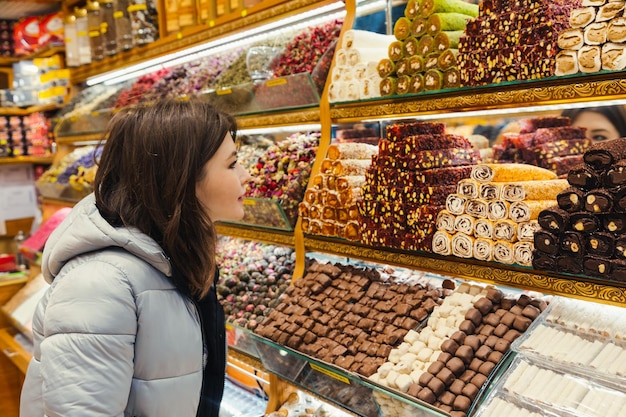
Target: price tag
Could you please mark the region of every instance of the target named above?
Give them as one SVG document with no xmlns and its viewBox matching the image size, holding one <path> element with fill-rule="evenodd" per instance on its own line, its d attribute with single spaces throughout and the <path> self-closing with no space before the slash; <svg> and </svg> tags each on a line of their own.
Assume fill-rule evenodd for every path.
<svg viewBox="0 0 626 417">
<path fill-rule="evenodd" d="M 312 363 L 309 363 L 311 367 L 311 368 L 328 376 L 332 378 L 340 381 L 345 383 L 349 385 L 350 383 L 349 379 L 329 370 Z"/>
<path fill-rule="evenodd" d="M 218 96 L 232 94 L 232 89 L 228 88 L 226 88 L 224 89 L 216 90 L 216 93 Z"/>
<path fill-rule="evenodd" d="M 266 82 L 266 86 L 269 87 L 277 86 L 286 84 L 287 83 L 287 79 L 285 78 L 279 78 L 275 79 L 269 80 Z"/>
</svg>

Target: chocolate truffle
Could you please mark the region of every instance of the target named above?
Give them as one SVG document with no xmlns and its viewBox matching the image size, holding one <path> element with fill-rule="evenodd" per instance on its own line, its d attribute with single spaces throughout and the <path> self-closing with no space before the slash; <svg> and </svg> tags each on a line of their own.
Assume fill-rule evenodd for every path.
<svg viewBox="0 0 626 417">
<path fill-rule="evenodd" d="M 484 344 L 490 348 L 492 349 L 500 338 L 500 337 L 497 336 L 492 334 L 492 335 L 487 338 Z M 495 333 L 495 330 L 494 331 Z"/>
<path fill-rule="evenodd" d="M 479 326 L 481 323 L 483 318 L 483 314 L 476 308 L 470 308 L 465 315 L 465 319 L 471 321 L 475 326 Z"/>
<path fill-rule="evenodd" d="M 487 359 L 492 350 L 489 346 L 485 345 L 482 345 L 475 353 L 475 357 L 480 359 L 484 361 L 485 360 Z"/>
<path fill-rule="evenodd" d="M 441 352 L 436 360 L 447 364 L 448 361 L 454 357 L 452 354 L 445 352 Z"/>
<path fill-rule="evenodd" d="M 491 352 L 488 358 L 488 362 L 489 361 L 496 364 L 502 359 L 503 355 L 503 353 L 496 350 L 495 350 Z"/>
<path fill-rule="evenodd" d="M 474 385 L 470 383 L 466 385 L 465 386 L 462 391 L 462 394 L 473 400 L 476 396 L 478 394 L 479 388 Z"/>
<path fill-rule="evenodd" d="M 477 373 L 474 371 L 470 369 L 466 369 L 466 371 L 458 378 L 462 381 L 466 383 L 469 383 L 474 377 Z"/>
<path fill-rule="evenodd" d="M 450 339 L 454 340 L 456 342 L 460 345 L 464 343 L 464 338 L 465 340 L 466 335 L 464 332 L 460 331 L 455 331 L 450 337 Z"/>
<path fill-rule="evenodd" d="M 436 361 L 432 363 L 429 365 L 427 372 L 432 374 L 435 375 L 442 370 L 445 366 L 446 365 L 442 362 L 440 361 Z"/>
<path fill-rule="evenodd" d="M 480 366 L 480 367 L 478 371 L 481 374 L 488 376 L 495 367 L 495 364 L 491 362 L 487 361 Z"/>
<path fill-rule="evenodd" d="M 522 316 L 518 316 L 514 321 L 513 326 L 513 328 L 521 332 L 523 332 L 528 329 L 532 322 L 532 320 L 526 317 Z"/>
<path fill-rule="evenodd" d="M 456 395 L 457 395 L 461 394 L 464 387 L 467 384 L 460 379 L 456 379 L 458 380 L 453 381 L 448 390 Z"/>
<path fill-rule="evenodd" d="M 468 320 L 465 320 L 459 324 L 459 330 L 463 331 L 464 333 L 469 335 L 474 333 L 476 327 L 472 321 Z"/>
<path fill-rule="evenodd" d="M 476 373 L 472 379 L 471 378 L 470 382 L 478 387 L 482 387 L 486 381 L 488 377 L 480 373 Z"/>
<path fill-rule="evenodd" d="M 489 288 L 487 291 L 486 297 L 490 300 L 495 304 L 499 304 L 503 297 L 503 293 L 499 290 L 495 288 Z"/>
<path fill-rule="evenodd" d="M 455 341 L 451 339 L 446 339 L 441 345 L 440 349 L 444 352 L 450 353 L 450 354 L 454 355 L 459 347 L 459 344 Z"/>
<path fill-rule="evenodd" d="M 475 335 L 470 335 L 466 337 L 464 344 L 469 346 L 475 351 L 480 347 L 481 343 L 479 338 Z"/>
<path fill-rule="evenodd" d="M 445 385 L 441 380 L 436 377 L 433 377 L 429 382 L 427 386 L 436 396 L 438 396 L 445 391 L 446 386 Z"/>
<path fill-rule="evenodd" d="M 462 360 L 465 364 L 469 364 L 471 361 L 474 355 L 474 351 L 470 346 L 466 345 L 462 345 L 457 350 L 455 355 Z"/>
<path fill-rule="evenodd" d="M 456 395 L 451 392 L 447 391 L 446 390 L 439 398 L 442 404 L 448 405 L 449 406 L 453 404 L 456 397 Z"/>
<path fill-rule="evenodd" d="M 417 396 L 417 398 L 427 403 L 432 404 L 436 401 L 436 395 L 427 387 L 423 387 L 419 392 Z"/>
<path fill-rule="evenodd" d="M 445 385 L 446 387 L 450 385 L 455 379 L 455 375 L 452 371 L 447 368 L 443 368 L 437 373 L 436 377 L 442 381 Z"/>
<path fill-rule="evenodd" d="M 457 357 L 453 357 L 446 363 L 446 367 L 452 371 L 452 373 L 458 377 L 459 376 L 464 372 L 466 368 L 464 363 L 461 359 Z"/>
<path fill-rule="evenodd" d="M 424 387 L 428 386 L 428 384 L 430 381 L 434 376 L 434 375 L 428 372 L 425 372 L 421 374 L 419 378 L 419 384 Z"/>
<path fill-rule="evenodd" d="M 471 399 L 463 395 L 458 395 L 455 399 L 453 406 L 455 410 L 460 411 L 466 412 L 469 408 L 471 404 Z"/>
<path fill-rule="evenodd" d="M 478 309 L 482 314 L 483 316 L 488 314 L 492 310 L 493 306 L 493 304 L 488 298 L 484 297 L 477 300 L 474 304 L 474 308 Z"/>
<path fill-rule="evenodd" d="M 469 369 L 470 369 L 476 372 L 479 372 L 479 369 L 482 364 L 483 364 L 483 360 L 480 359 L 475 357 L 476 358 L 473 358 L 469 365 Z"/>
<path fill-rule="evenodd" d="M 542 312 L 536 307 L 531 305 L 527 305 L 522 311 L 522 315 L 532 320 L 536 319 L 539 315 Z"/>
<path fill-rule="evenodd" d="M 498 326 L 500 323 L 500 319 L 501 317 L 494 313 L 489 313 L 488 315 L 484 317 L 483 322 L 494 327 Z"/>
<path fill-rule="evenodd" d="M 509 329 L 509 327 L 501 323 L 499 325 L 495 327 L 493 334 L 495 336 L 499 337 L 503 337 Z"/>
<path fill-rule="evenodd" d="M 503 338 L 498 341 L 493 349 L 499 352 L 504 353 L 508 350 L 511 344 L 509 341 Z"/>
</svg>

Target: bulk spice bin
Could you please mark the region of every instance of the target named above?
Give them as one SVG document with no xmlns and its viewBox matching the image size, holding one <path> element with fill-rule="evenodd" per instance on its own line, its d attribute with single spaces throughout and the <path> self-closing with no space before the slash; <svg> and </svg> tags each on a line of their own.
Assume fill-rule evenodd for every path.
<svg viewBox="0 0 626 417">
<path fill-rule="evenodd" d="M 373 186 L 381 185 L 370 181 L 364 189 L 366 175 L 361 164 L 353 161 L 367 158 L 354 157 L 342 158 L 351 153 L 339 144 L 358 137 L 360 141 L 379 148 L 380 138 L 385 137 L 387 125 L 401 124 L 403 118 L 429 118 L 431 122 L 437 122 L 439 114 L 457 112 L 459 120 L 468 115 L 468 111 L 499 108 L 508 109 L 520 108 L 529 114 L 536 105 L 570 102 L 582 103 L 590 100 L 615 98 L 624 95 L 623 74 L 618 72 L 595 74 L 583 74 L 537 79 L 549 66 L 549 61 L 553 56 L 539 56 L 539 67 L 533 71 L 528 61 L 523 62 L 527 77 L 533 79 L 525 83 L 516 83 L 512 77 L 516 68 L 511 62 L 501 74 L 480 73 L 459 61 L 472 54 L 471 45 L 450 33 L 439 38 L 447 57 L 443 62 L 444 66 L 452 64 L 456 60 L 457 68 L 437 68 L 440 62 L 431 61 L 434 67 L 421 72 L 422 77 L 429 73 L 434 86 L 446 70 L 451 77 L 458 71 L 459 80 L 472 75 L 483 74 L 483 78 L 475 78 L 477 88 L 451 87 L 449 78 L 443 90 L 434 89 L 417 93 L 420 89 L 404 94 L 388 95 L 382 98 L 370 93 L 374 75 L 368 74 L 358 86 L 367 87 L 368 95 L 364 92 L 357 97 L 331 92 L 329 80 L 333 78 L 333 68 L 337 67 L 339 55 L 335 54 L 325 85 L 312 100 L 295 105 L 275 103 L 276 95 L 265 95 L 257 100 L 257 89 L 262 95 L 274 85 L 252 83 L 239 95 L 239 85 L 231 87 L 231 91 L 219 96 L 217 88 L 206 95 L 223 103 L 238 105 L 238 121 L 241 129 L 268 127 L 277 131 L 285 125 L 314 124 L 321 126 L 311 129 L 319 132 L 314 159 L 306 160 L 310 167 L 309 179 L 303 183 L 302 194 L 295 203 L 308 203 L 295 215 L 283 217 L 285 207 L 279 206 L 277 226 L 270 224 L 274 220 L 251 221 L 247 224 L 218 224 L 220 234 L 251 240 L 267 242 L 294 249 L 293 281 L 288 292 L 278 299 L 286 304 L 278 308 L 279 303 L 268 309 L 268 318 L 272 310 L 285 315 L 280 326 L 271 326 L 282 319 L 274 316 L 265 326 L 273 327 L 273 331 L 249 330 L 243 322 L 233 322 L 229 324 L 232 328 L 234 345 L 231 354 L 243 357 L 252 362 L 254 367 L 270 372 L 268 412 L 277 410 L 282 402 L 287 401 L 287 393 L 297 388 L 312 392 L 329 402 L 339 405 L 357 415 L 396 415 L 403 413 L 430 415 L 471 415 L 484 412 L 479 408 L 496 400 L 506 399 L 504 391 L 498 389 L 498 379 L 491 380 L 494 376 L 503 375 L 516 367 L 522 355 L 509 348 L 518 336 L 527 332 L 529 338 L 550 310 L 542 303 L 554 300 L 534 292 L 557 294 L 566 298 L 580 298 L 623 306 L 626 300 L 621 284 L 579 275 L 569 275 L 515 264 L 511 265 L 487 260 L 475 260 L 430 253 L 426 246 L 418 248 L 395 247 L 376 237 L 367 241 L 360 237 L 363 230 L 337 226 L 337 219 L 345 217 L 350 223 L 350 207 L 359 205 L 351 204 L 360 198 L 358 189 L 368 192 L 370 197 L 381 195 L 398 206 L 407 200 L 407 195 L 385 194 L 384 188 L 377 188 L 374 195 Z M 353 266 L 356 258 L 385 265 L 382 269 L 389 274 L 392 268 L 405 267 L 416 270 L 432 271 L 449 276 L 439 280 L 438 291 L 445 295 L 426 308 L 413 308 L 417 304 L 399 303 L 391 308 L 391 299 L 385 300 L 373 288 L 372 281 L 367 281 L 372 294 L 362 293 L 357 280 L 346 280 L 347 276 L 358 277 L 366 270 L 364 265 Z M 339 339 L 339 335 L 332 333 L 327 326 L 318 326 L 313 333 L 319 340 L 315 347 L 303 347 L 302 340 L 312 335 L 297 333 L 304 323 L 286 324 L 289 317 L 297 318 L 318 316 L 312 321 L 315 326 L 320 318 L 328 323 L 343 311 L 343 319 L 350 313 L 346 324 L 332 323 L 343 328 L 343 340 L 348 329 L 355 341 L 363 329 L 359 325 L 361 319 L 370 337 L 375 332 L 379 340 L 364 345 L 359 338 L 359 351 L 352 354 L 346 350 L 357 343 L 331 344 L 327 340 Z M 429 178 L 430 183 L 423 185 L 425 194 L 413 196 L 415 205 L 428 206 L 435 193 L 454 188 L 444 181 L 443 172 L 449 173 L 448 180 L 458 177 L 452 170 L 433 171 L 442 167 L 407 170 L 400 165 L 394 167 L 396 177 L 377 177 L 373 179 L 398 181 L 408 170 L 422 178 Z M 422 343 L 430 350 L 430 356 L 422 358 L 421 372 L 416 385 L 409 373 L 397 372 L 395 378 L 390 377 L 388 361 L 400 369 L 408 359 L 400 360 L 406 352 L 398 357 L 398 352 L 386 352 L 385 340 L 391 341 L 395 336 L 394 343 L 402 339 L 426 356 Z M 372 306 L 360 305 L 358 301 L 367 301 L 380 303 L 379 307 L 388 309 L 385 314 L 395 313 L 393 319 L 389 317 L 398 333 L 384 334 L 375 329 L 380 324 L 367 321 L 367 310 L 372 311 Z M 346 312 L 337 308 L 348 303 L 342 298 L 332 298 L 336 301 L 334 307 L 309 297 L 310 304 L 296 306 L 290 296 L 299 291 L 309 292 L 313 295 L 323 294 L 325 298 L 344 296 L 349 298 L 352 305 L 357 306 L 355 312 Z M 286 1 L 263 7 L 263 2 L 253 6 L 258 8 L 260 17 L 263 13 L 277 15 L 286 14 L 310 7 L 298 1 Z M 341 38 L 336 44 L 342 47 L 348 30 L 352 28 L 355 18 L 368 5 L 347 0 Z M 334 258 L 328 271 L 312 262 L 313 256 L 323 253 L 339 255 L 341 259 Z M 75 71 L 76 80 L 81 81 L 102 71 L 93 67 L 83 66 Z M 428 219 L 405 217 L 398 222 L 412 220 L 420 231 L 428 224 L 432 227 L 436 218 L 434 212 Z M 397 86 L 403 74 L 398 74 L 397 67 L 404 65 L 401 58 L 394 62 L 397 78 L 394 83 L 393 74 L 386 74 L 388 84 Z M 221 27 L 217 22 L 215 26 L 227 32 L 240 31 L 241 23 L 230 23 L 226 20 Z M 377 167 L 389 172 L 389 165 L 398 163 L 387 154 L 387 158 L 378 160 L 382 164 Z M 470 26 L 471 19 L 461 18 L 462 22 L 479 36 L 487 36 L 475 24 Z M 454 149 L 467 149 L 467 143 L 451 136 L 446 137 L 457 144 Z M 67 138 L 61 140 L 61 147 L 69 148 L 81 135 L 76 135 L 71 140 Z M 161 77 L 163 85 L 173 84 L 174 80 L 169 72 Z M 263 19 L 251 13 L 245 22 L 252 25 Z M 439 156 L 422 153 L 419 157 L 442 161 L 444 155 Z M 373 373 L 362 369 L 362 364 L 378 364 Z M 312 206 L 322 201 L 325 206 L 318 215 Z M 323 277 L 337 273 L 336 268 L 342 269 L 332 283 Z M 488 21 L 489 15 L 478 12 L 477 21 Z M 270 166 L 271 158 L 267 157 L 259 170 Z M 435 346 L 436 340 L 443 341 L 447 342 L 444 349 Z M 490 284 L 501 285 L 502 298 Z M 481 85 L 487 79 L 503 82 L 493 84 Z M 401 242 L 407 241 L 406 236 L 401 235 L 393 237 Z M 361 57 L 376 56 L 361 49 Z M 404 16 L 403 22 L 418 19 L 414 16 Z M 139 52 L 140 59 L 148 58 L 149 52 Z M 405 7 L 419 5 L 418 1 L 409 1 Z M 380 350 L 380 358 L 385 357 L 385 362 L 374 361 Z M 485 50 L 481 56 L 488 60 L 491 53 Z M 455 41 L 459 50 L 458 56 L 452 51 Z M 467 278 L 482 282 L 484 284 L 464 282 Z M 274 83 L 282 83 L 281 77 L 267 81 Z M 362 174 L 364 179 L 360 184 L 354 177 Z M 341 97 L 330 105 L 329 97 Z M 557 18 L 557 26 L 565 24 L 562 18 Z M 538 54 L 537 47 L 525 49 Z M 435 1 L 436 7 L 449 2 Z M 375 229 L 381 224 L 379 219 L 371 229 Z M 367 74 L 368 65 L 363 64 L 365 70 L 361 75 Z M 428 39 L 422 42 L 423 46 L 429 47 Z M 524 289 L 525 293 L 505 287 Z M 599 311 L 608 311 L 609 307 L 602 306 Z M 492 311 L 488 311 L 489 304 L 481 299 L 490 301 Z M 402 313 L 402 304 L 410 307 Z M 355 363 L 356 354 L 363 363 Z M 351 91 L 350 87 L 346 90 L 339 88 L 337 92 Z M 551 25 L 541 24 L 542 31 Z M 331 310 L 335 316 L 329 319 L 328 315 Z M 192 35 L 184 40 L 192 43 Z M 437 134 L 454 135 L 450 131 Z M 356 62 L 358 69 L 362 69 L 361 62 Z M 529 40 L 533 34 L 524 32 Z M 448 154 L 458 160 L 460 155 Z M 227 13 L 222 11 L 221 18 L 227 17 Z M 494 2 L 489 2 L 494 8 L 499 5 Z M 332 210 L 328 209 L 328 202 L 332 202 Z M 476 153 L 471 153 L 471 157 L 477 159 Z M 353 239 L 342 238 L 340 233 Z M 428 346 L 429 339 L 435 350 Z M 340 199 L 347 207 L 339 205 Z M 257 101 L 263 101 L 263 106 L 258 105 Z M 441 201 L 433 206 L 441 207 Z M 350 190 L 343 194 L 343 201 L 340 192 Z M 102 62 L 108 66 L 106 57 Z M 324 220 L 314 216 L 325 216 Z M 341 78 L 340 70 L 335 73 Z M 517 23 L 504 19 L 510 24 Z M 391 228 L 398 226 L 392 222 Z M 410 349 L 406 344 L 402 349 Z M 475 293 L 470 296 L 461 295 Z M 145 91 L 136 86 L 139 91 Z"/>
</svg>

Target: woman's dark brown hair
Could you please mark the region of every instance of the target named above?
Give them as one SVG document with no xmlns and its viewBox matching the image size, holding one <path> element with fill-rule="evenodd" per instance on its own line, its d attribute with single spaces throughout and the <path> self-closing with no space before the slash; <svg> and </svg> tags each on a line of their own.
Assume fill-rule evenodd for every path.
<svg viewBox="0 0 626 417">
<path fill-rule="evenodd" d="M 203 168 L 207 161 L 213 157 L 227 134 L 236 135 L 236 122 L 231 116 L 198 99 L 182 100 L 164 99 L 149 104 L 123 108 L 111 119 L 104 137 L 106 141 L 95 179 L 94 187 L 97 207 L 104 218 L 113 225 L 135 227 L 158 242 L 171 261 L 176 272 L 174 279 L 178 287 L 194 297 L 201 298 L 208 294 L 216 268 L 215 261 L 216 234 L 213 223 L 196 197 L 196 183 L 204 176 Z"/>
</svg>

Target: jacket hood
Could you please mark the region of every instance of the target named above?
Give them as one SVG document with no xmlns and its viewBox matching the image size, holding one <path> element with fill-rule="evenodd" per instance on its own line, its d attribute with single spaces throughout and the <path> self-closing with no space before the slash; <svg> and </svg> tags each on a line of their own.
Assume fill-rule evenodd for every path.
<svg viewBox="0 0 626 417">
<path fill-rule="evenodd" d="M 150 237 L 134 228 L 118 227 L 111 226 L 100 214 L 97 208 L 94 195 L 90 194 L 74 206 L 71 212 L 50 236 L 45 246 L 42 258 L 42 272 L 46 280 L 51 283 L 64 265 L 72 259 L 82 254 L 108 248 L 119 247 L 147 262 L 167 276 L 171 276 L 172 271 L 170 262 L 160 246 Z"/>
</svg>

